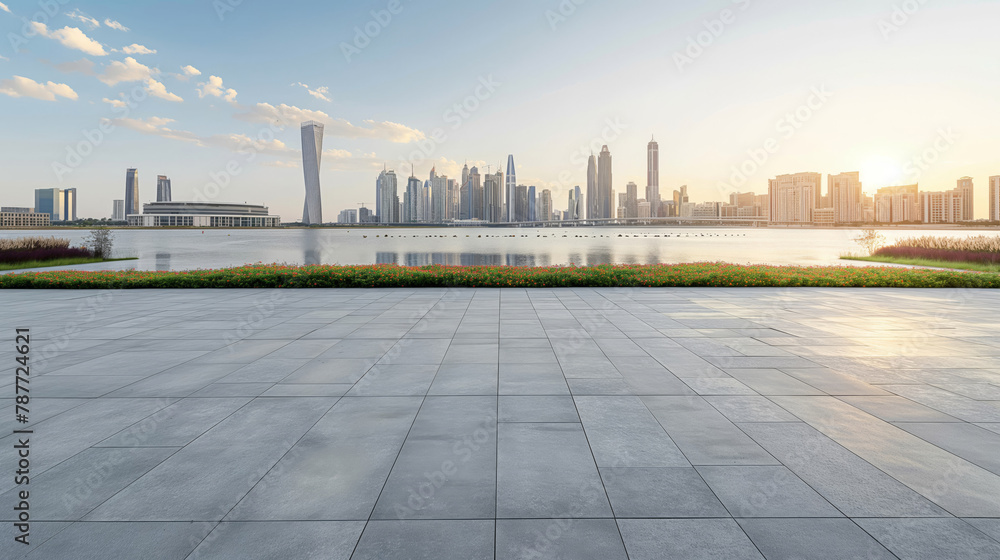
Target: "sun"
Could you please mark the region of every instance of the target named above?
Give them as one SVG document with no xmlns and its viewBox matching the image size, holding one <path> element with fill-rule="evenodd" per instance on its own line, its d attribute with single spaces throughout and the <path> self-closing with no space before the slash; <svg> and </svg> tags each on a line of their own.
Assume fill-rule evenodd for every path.
<svg viewBox="0 0 1000 560">
<path fill-rule="evenodd" d="M 860 170 L 861 172 L 861 179 L 866 191 L 873 192 L 880 188 L 888 186 L 897 186 L 905 183 L 905 175 L 903 172 L 903 166 L 896 160 L 887 156 L 873 156 L 867 160 Z"/>
</svg>

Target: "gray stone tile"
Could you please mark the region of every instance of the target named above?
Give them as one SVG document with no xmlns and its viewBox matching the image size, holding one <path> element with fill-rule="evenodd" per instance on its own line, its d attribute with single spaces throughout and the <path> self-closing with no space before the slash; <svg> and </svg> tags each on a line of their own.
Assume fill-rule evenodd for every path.
<svg viewBox="0 0 1000 560">
<path fill-rule="evenodd" d="M 993 518 L 989 519 L 985 518 L 966 518 L 965 521 L 976 527 L 978 529 L 985 534 L 989 536 L 999 543 L 1000 543 L 1000 518 Z"/>
<path fill-rule="evenodd" d="M 708 396 L 704 398 L 708 402 L 732 422 L 797 422 L 798 419 L 765 397 L 757 396 Z"/>
<path fill-rule="evenodd" d="M 183 399 L 162 409 L 95 445 L 99 447 L 180 447 L 192 441 L 222 420 L 249 402 L 250 398 L 213 398 Z"/>
<path fill-rule="evenodd" d="M 308 362 L 280 381 L 284 383 L 329 384 L 354 384 L 359 380 L 374 366 L 376 358 L 319 358 Z"/>
<path fill-rule="evenodd" d="M 368 520 L 422 400 L 411 397 L 359 398 L 344 397 L 293 445 L 282 458 L 240 502 L 225 520 L 230 521 L 275 520 Z"/>
<path fill-rule="evenodd" d="M 568 396 L 519 396 L 505 395 L 499 397 L 499 422 L 526 422 L 533 423 L 556 422 L 564 422 L 579 423 L 580 421 L 573 398 Z"/>
<path fill-rule="evenodd" d="M 38 521 L 76 521 L 174 453 L 178 448 L 149 448 L 145 449 L 88 449 L 37 476 L 31 476 L 30 499 L 32 526 Z M 17 504 L 17 494 L 22 488 L 15 488 L 0 496 L 2 503 Z M 14 522 L 14 511 L 8 510 L 0 514 L 0 518 Z"/>
<path fill-rule="evenodd" d="M 779 463 L 774 458 L 701 397 L 644 397 L 641 399 L 692 465 L 774 465 Z"/>
<path fill-rule="evenodd" d="M 307 521 L 277 522 L 223 522 L 217 525 L 186 560 L 222 557 L 265 560 L 279 557 L 301 559 L 328 560 L 349 560 L 365 526 L 363 521 Z"/>
<path fill-rule="evenodd" d="M 630 395 L 634 394 L 634 389 L 627 382 L 622 379 L 567 379 L 567 382 L 573 395 Z"/>
<path fill-rule="evenodd" d="M 691 518 L 728 517 L 729 513 L 694 468 L 619 468 L 601 467 L 600 472 L 616 518 Z"/>
<path fill-rule="evenodd" d="M 245 365 L 217 381 L 221 383 L 250 383 L 267 382 L 272 383 L 280 381 L 307 363 L 308 359 L 282 358 L 273 358 L 273 354 Z"/>
<path fill-rule="evenodd" d="M 366 526 L 351 560 L 490 560 L 494 558 L 494 520 L 406 520 L 402 521 L 371 521 Z"/>
<path fill-rule="evenodd" d="M 849 517 L 929 517 L 948 516 L 946 512 L 916 492 L 846 449 L 808 425 L 801 423 L 747 423 L 739 426 L 752 438 L 825 498 Z"/>
<path fill-rule="evenodd" d="M 14 527 L 14 523 L 0 523 L 0 540 L 3 544 L 0 549 L 5 555 L 9 554 L 11 558 L 19 558 L 26 557 L 39 546 L 49 540 L 59 532 L 71 526 L 73 522 L 55 522 L 33 521 L 30 524 L 27 544 L 15 543 L 14 538 L 21 535 L 20 531 Z"/>
<path fill-rule="evenodd" d="M 108 395 L 112 397 L 185 397 L 213 383 L 244 365 L 240 363 L 200 363 L 169 369 L 158 374 L 146 377 L 140 380 L 124 386 Z"/>
<path fill-rule="evenodd" d="M 353 384 L 317 384 L 295 383 L 279 383 L 272 386 L 260 395 L 262 397 L 281 397 L 285 396 L 300 397 L 336 397 L 343 396 L 352 388 Z"/>
<path fill-rule="evenodd" d="M 545 364 L 523 364 L 501 363 L 499 367 L 499 395 L 570 395 L 567 383 L 557 363 Z"/>
<path fill-rule="evenodd" d="M 123 522 L 111 523 L 77 522 L 59 532 L 32 551 L 30 558 L 92 560 L 128 560 L 138 558 L 185 558 L 210 531 L 213 525 L 202 523 L 176 522 Z"/>
<path fill-rule="evenodd" d="M 497 482 L 497 518 L 610 518 L 612 514 L 608 499 L 581 425 L 567 423 L 500 423 L 498 430 Z"/>
<path fill-rule="evenodd" d="M 867 560 L 895 560 L 895 556 L 850 520 L 846 519 L 806 519 L 737 519 L 740 525 L 767 560 L 843 560 L 853 558 L 863 558 Z"/>
<path fill-rule="evenodd" d="M 628 560 L 616 522 L 610 519 L 568 519 L 499 519 L 496 523 L 496 560 L 521 560 L 527 558 L 550 560 L 572 559 L 577 560 Z"/>
<path fill-rule="evenodd" d="M 991 472 L 1000 475 L 1000 435 L 968 423 L 917 423 L 909 422 L 897 424 L 900 428 Z"/>
<path fill-rule="evenodd" d="M 727 373 L 761 395 L 822 395 L 826 393 L 776 369 L 726 369 Z"/>
<path fill-rule="evenodd" d="M 427 393 L 439 366 L 435 365 L 415 365 L 395 364 L 389 365 L 375 364 L 353 387 L 345 396 L 422 396 Z"/>
<path fill-rule="evenodd" d="M 614 396 L 575 396 L 575 401 L 589 442 L 598 466 L 603 467 L 686 467 L 691 465 L 638 397 Z"/>
<path fill-rule="evenodd" d="M 114 393 L 142 381 L 146 376 L 104 375 L 64 375 L 48 374 L 31 379 L 31 394 L 41 398 L 92 398 Z"/>
<path fill-rule="evenodd" d="M 688 385 L 699 395 L 705 396 L 718 395 L 758 395 L 757 392 L 740 381 L 735 378 L 685 378 L 684 382 Z"/>
<path fill-rule="evenodd" d="M 151 521 L 180 520 L 218 521 L 230 511 L 294 444 L 330 407 L 333 401 L 329 399 L 268 398 L 253 401 L 188 445 L 97 508 L 86 517 L 87 521 Z"/>
<path fill-rule="evenodd" d="M 724 559 L 729 560 L 764 560 L 761 554 L 736 522 L 731 519 L 622 519 L 617 522 L 631 560 L 659 560 L 663 559 L 708 560 Z"/>
<path fill-rule="evenodd" d="M 372 514 L 372 519 L 494 519 L 496 510 L 496 398 L 481 396 L 426 397 L 408 434 Z"/>
<path fill-rule="evenodd" d="M 988 537 L 971 525 L 960 519 L 953 518 L 913 519 L 869 519 L 862 518 L 853 520 L 890 551 L 903 560 L 930 558 L 937 560 L 986 560 L 1000 558 L 1000 543 Z"/>
<path fill-rule="evenodd" d="M 454 364 L 445 362 L 438 370 L 427 395 L 496 395 L 498 390 L 498 366 L 496 362 L 490 363 L 466 363 Z"/>
<path fill-rule="evenodd" d="M 838 517 L 843 515 L 814 490 L 783 466 L 700 466 L 697 470 L 733 516 L 741 518 L 760 517 L 774 518 L 781 517 Z"/>
<path fill-rule="evenodd" d="M 838 398 L 843 401 L 865 412 L 888 422 L 961 422 L 956 418 L 948 415 L 905 398 L 893 395 L 886 396 L 842 396 Z"/>
<path fill-rule="evenodd" d="M 275 383 L 265 382 L 258 383 L 213 383 L 194 393 L 189 396 L 201 398 L 249 397 L 255 397 L 262 394 L 272 387 Z"/>
</svg>

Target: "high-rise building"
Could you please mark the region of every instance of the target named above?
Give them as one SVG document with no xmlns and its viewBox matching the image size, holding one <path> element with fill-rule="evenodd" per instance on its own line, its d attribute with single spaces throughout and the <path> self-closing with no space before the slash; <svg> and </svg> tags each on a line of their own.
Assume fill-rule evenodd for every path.
<svg viewBox="0 0 1000 560">
<path fill-rule="evenodd" d="M 302 223 L 307 224 L 323 224 L 320 179 L 320 170 L 324 130 L 324 124 L 313 121 L 308 121 L 301 124 L 301 144 L 305 185 L 305 197 Z"/>
<path fill-rule="evenodd" d="M 403 213 L 399 221 L 404 222 L 415 222 L 419 220 L 419 211 L 420 199 L 422 195 L 422 182 L 412 174 L 411 168 L 411 175 L 408 179 L 406 188 L 404 195 Z"/>
<path fill-rule="evenodd" d="M 546 222 L 551 221 L 553 212 L 551 191 L 548 189 L 541 190 L 541 194 L 537 204 L 537 212 L 534 220 Z"/>
<path fill-rule="evenodd" d="M 647 169 L 646 200 L 650 205 L 650 216 L 657 216 L 659 212 L 659 204 L 661 199 L 659 191 L 659 167 L 658 144 L 653 137 L 647 146 Z"/>
<path fill-rule="evenodd" d="M 939 192 L 920 192 L 920 198 L 921 218 L 924 223 L 954 223 L 965 221 L 964 211 L 965 207 L 964 194 L 963 189 L 957 189 Z"/>
<path fill-rule="evenodd" d="M 479 171 L 478 167 L 474 166 L 469 170 L 468 177 L 469 192 L 468 199 L 469 211 L 468 219 L 472 219 L 483 220 L 483 203 L 484 197 L 482 181 L 482 176 Z M 463 200 L 463 205 L 467 202 Z"/>
<path fill-rule="evenodd" d="M 638 218 L 651 218 L 651 206 L 649 202 L 643 199 L 638 202 Z"/>
<path fill-rule="evenodd" d="M 1000 176 L 991 176 L 989 182 L 989 220 L 992 222 L 1000 222 Z"/>
<path fill-rule="evenodd" d="M 484 182 L 483 186 L 484 196 L 484 219 L 489 222 L 495 223 L 508 221 L 505 211 L 504 197 L 505 189 L 503 175 L 499 170 L 494 174 L 487 173 L 484 177 Z"/>
<path fill-rule="evenodd" d="M 163 175 L 157 175 L 157 202 L 172 202 L 171 181 L 167 176 Z"/>
<path fill-rule="evenodd" d="M 638 202 L 639 200 L 637 186 L 635 182 L 628 182 L 626 186 L 625 201 L 626 217 L 631 218 L 638 218 Z"/>
<path fill-rule="evenodd" d="M 515 221 L 520 222 L 527 221 L 528 217 L 528 190 L 527 186 L 521 185 L 517 185 L 515 189 Z"/>
<path fill-rule="evenodd" d="M 880 223 L 921 222 L 919 189 L 918 184 L 879 188 L 874 198 L 874 221 Z"/>
<path fill-rule="evenodd" d="M 527 221 L 536 221 L 536 186 L 529 186 L 527 193 L 527 200 L 528 208 L 526 217 Z"/>
<path fill-rule="evenodd" d="M 817 207 L 816 190 L 820 188 L 821 177 L 820 173 L 797 173 L 788 175 L 780 175 L 775 179 L 769 180 L 768 195 L 769 208 L 768 215 L 769 221 L 773 223 L 813 223 L 813 212 Z"/>
<path fill-rule="evenodd" d="M 963 197 L 963 221 L 971 221 L 975 219 L 974 204 L 974 187 L 972 178 L 966 176 L 957 180 L 957 189 Z"/>
<path fill-rule="evenodd" d="M 113 209 L 111 217 L 112 221 L 125 221 L 125 200 L 113 200 Z"/>
<path fill-rule="evenodd" d="M 125 211 L 126 217 L 129 215 L 137 215 L 140 213 L 139 204 L 139 191 L 138 172 L 136 168 L 128 168 L 126 174 L 125 197 Z"/>
<path fill-rule="evenodd" d="M 34 209 L 35 213 L 46 214 L 50 215 L 50 222 L 58 222 L 67 220 L 66 209 L 66 191 L 58 188 L 47 188 L 45 189 L 36 189 L 35 194 Z"/>
<path fill-rule="evenodd" d="M 687 191 L 687 185 L 682 185 L 679 190 L 674 190 L 672 203 L 668 213 L 665 214 L 668 216 L 677 217 L 681 216 L 681 210 L 684 206 L 684 205 L 689 203 L 689 197 Z"/>
<path fill-rule="evenodd" d="M 859 223 L 864 222 L 864 196 L 859 172 L 848 172 L 837 175 L 828 175 L 827 187 L 834 212 L 834 222 L 839 224 L 848 223 Z"/>
<path fill-rule="evenodd" d="M 399 222 L 399 200 L 397 188 L 397 176 L 393 170 L 384 169 L 380 174 L 377 180 L 377 190 L 376 194 L 377 204 L 376 214 L 378 223 L 386 224 Z"/>
<path fill-rule="evenodd" d="M 507 164 L 507 173 L 505 187 L 505 204 L 506 221 L 510 222 L 514 222 L 514 212 L 516 204 L 516 173 L 513 156 L 509 154 Z"/>
<path fill-rule="evenodd" d="M 586 209 L 585 202 L 582 191 L 580 186 L 575 186 L 574 188 L 576 207 L 574 215 L 577 216 L 573 219 L 584 219 L 586 216 Z"/>
<path fill-rule="evenodd" d="M 77 214 L 77 188 L 69 188 L 64 190 L 64 198 L 63 196 L 64 204 L 63 215 L 65 220 L 70 221 L 75 221 L 78 219 Z"/>
<path fill-rule="evenodd" d="M 587 181 L 587 191 L 586 195 L 587 211 L 586 218 L 591 220 L 600 218 L 600 211 L 598 185 L 597 158 L 592 153 L 588 160 Z"/>
<path fill-rule="evenodd" d="M 600 199 L 599 202 L 599 212 L 603 218 L 613 218 L 613 187 L 612 164 L 612 157 L 607 145 L 604 145 L 598 157 L 598 190 Z"/>
<path fill-rule="evenodd" d="M 351 224 L 358 223 L 358 209 L 346 209 L 339 212 L 337 223 L 342 224 Z"/>
</svg>

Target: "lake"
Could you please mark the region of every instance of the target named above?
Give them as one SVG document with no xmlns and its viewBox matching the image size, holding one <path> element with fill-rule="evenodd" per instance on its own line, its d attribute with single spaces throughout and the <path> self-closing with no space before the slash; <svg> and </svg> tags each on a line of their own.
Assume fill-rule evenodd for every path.
<svg viewBox="0 0 1000 560">
<path fill-rule="evenodd" d="M 297 264 L 361 264 L 392 263 L 415 266 L 433 264 L 466 265 L 519 265 L 523 266 L 674 263 L 708 261 L 722 261 L 740 264 L 809 265 L 851 264 L 837 259 L 843 253 L 861 251 L 853 239 L 860 233 L 857 229 L 711 228 L 669 227 L 575 228 L 433 228 L 236 230 L 133 229 L 115 230 L 115 255 L 138 256 L 138 260 L 76 266 L 72 268 L 87 270 L 134 268 L 145 270 L 182 270 L 225 267 L 259 262 Z M 960 236 L 996 234 L 998 230 L 908 229 L 887 229 L 882 232 L 891 241 L 898 238 L 923 235 Z M 87 234 L 86 230 L 0 230 L 0 237 L 35 235 L 68 238 L 77 246 Z"/>
</svg>

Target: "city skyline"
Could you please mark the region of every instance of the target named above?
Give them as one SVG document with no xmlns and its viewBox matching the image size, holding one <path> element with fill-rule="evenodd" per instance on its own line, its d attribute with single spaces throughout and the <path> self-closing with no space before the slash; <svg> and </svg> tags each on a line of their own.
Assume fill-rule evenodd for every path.
<svg viewBox="0 0 1000 560">
<path fill-rule="evenodd" d="M 638 147 L 658 131 L 663 194 L 688 184 L 693 200 L 724 200 L 723 184 L 735 191 L 765 191 L 769 178 L 807 168 L 829 174 L 860 170 L 866 196 L 883 187 L 916 183 L 927 189 L 950 190 L 956 176 L 976 179 L 976 218 L 988 218 L 988 178 L 997 174 L 996 141 L 988 126 L 999 114 L 990 96 L 1000 77 L 971 69 L 988 67 L 999 40 L 988 25 L 1000 16 L 1000 5 L 970 1 L 927 3 L 895 25 L 892 6 L 850 1 L 837 4 L 721 2 L 716 6 L 667 6 L 645 1 L 621 7 L 621 17 L 609 18 L 586 2 L 567 15 L 552 6 L 516 1 L 501 8 L 445 3 L 432 7 L 406 4 L 360 48 L 358 36 L 387 6 L 314 5 L 310 20 L 244 3 L 218 13 L 208 5 L 181 26 L 178 14 L 121 3 L 83 2 L 44 18 L 45 29 L 23 23 L 36 11 L 14 4 L 0 14 L 0 29 L 21 38 L 0 53 L 0 105 L 19 135 L 2 139 L 5 172 L 0 188 L 14 205 L 36 188 L 79 188 L 82 215 L 107 215 L 110 201 L 122 197 L 109 181 L 126 167 L 156 170 L 172 177 L 174 199 L 196 199 L 211 184 L 221 192 L 213 200 L 258 201 L 291 218 L 302 197 L 285 186 L 302 181 L 296 126 L 307 119 L 327 125 L 323 175 L 326 215 L 363 201 L 371 207 L 370 176 L 385 166 L 457 177 L 468 154 L 491 154 L 470 164 L 481 168 L 513 153 L 519 182 L 551 190 L 553 200 L 565 201 L 571 188 L 586 184 L 587 157 L 606 143 L 616 155 L 614 188 L 621 192 L 630 181 L 645 188 L 646 158 Z M 316 63 L 240 39 L 264 31 L 279 44 L 317 33 L 329 38 Z M 252 63 L 245 69 L 222 63 L 220 53 L 235 43 Z M 408 48 L 407 37 L 426 29 L 454 30 L 421 39 L 420 48 Z M 153 175 L 144 174 L 139 202 L 154 201 Z M 536 56 L 538 49 L 569 53 L 556 64 Z M 514 33 L 525 41 L 500 45 L 497 39 Z M 719 24 L 722 9 L 732 10 L 733 23 Z M 444 46 L 457 40 L 468 46 L 459 53 Z M 797 51 L 785 48 L 789 40 L 805 46 Z"/>
</svg>

